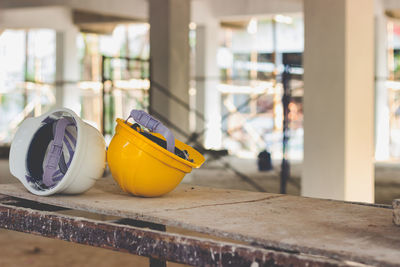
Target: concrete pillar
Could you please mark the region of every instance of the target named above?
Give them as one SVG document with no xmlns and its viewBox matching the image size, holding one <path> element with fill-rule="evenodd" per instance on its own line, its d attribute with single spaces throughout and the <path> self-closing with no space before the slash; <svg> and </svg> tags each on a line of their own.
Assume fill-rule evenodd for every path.
<svg viewBox="0 0 400 267">
<path fill-rule="evenodd" d="M 150 101 L 151 109 L 175 124 L 186 133 L 189 134 L 189 111 L 170 98 L 160 91 L 156 84 L 158 84 L 168 90 L 185 103 L 189 103 L 189 40 L 190 4 L 190 0 L 149 0 L 150 43 L 150 56 L 152 65 L 151 78 L 154 83 L 151 90 L 150 97 Z M 185 140 L 184 136 L 175 131 L 174 132 L 178 138 Z"/>
<path fill-rule="evenodd" d="M 69 108 L 76 112 L 79 115 L 81 111 L 80 93 L 77 82 L 80 80 L 80 70 L 77 46 L 76 41 L 77 36 L 79 33 L 78 29 L 74 27 L 67 28 L 69 29 L 56 31 L 56 103 L 56 107 L 64 107 Z"/>
<path fill-rule="evenodd" d="M 387 48 L 388 50 L 387 39 L 387 20 L 382 0 L 375 0 L 375 160 L 388 160 L 390 157 L 390 114 L 388 90 L 386 86 L 386 82 L 388 79 L 388 65 L 387 61 L 388 57 Z"/>
<path fill-rule="evenodd" d="M 304 0 L 305 27 L 304 78 L 305 89 L 304 100 L 304 159 L 302 181 L 302 195 L 306 196 L 356 201 L 374 202 L 374 169 L 373 165 L 374 143 L 373 139 L 374 103 L 374 0 Z"/>
<path fill-rule="evenodd" d="M 221 95 L 217 88 L 219 83 L 219 70 L 217 64 L 217 54 L 218 44 L 219 24 L 217 20 L 212 20 L 205 24 L 196 26 L 196 56 L 195 60 L 196 80 L 196 109 L 205 115 L 205 122 L 197 118 L 196 121 L 196 132 L 201 132 L 205 129 L 204 135 L 201 140 L 203 141 L 206 148 L 220 149 L 222 140 L 221 131 Z"/>
</svg>

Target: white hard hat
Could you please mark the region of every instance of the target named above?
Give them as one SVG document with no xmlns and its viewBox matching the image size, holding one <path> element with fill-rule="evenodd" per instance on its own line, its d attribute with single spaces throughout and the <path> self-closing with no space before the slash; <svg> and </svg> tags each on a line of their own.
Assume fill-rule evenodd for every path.
<svg viewBox="0 0 400 267">
<path fill-rule="evenodd" d="M 98 130 L 83 121 L 71 110 L 65 108 L 57 109 L 35 118 L 28 118 L 22 123 L 16 133 L 11 145 L 9 160 L 9 165 L 12 175 L 19 179 L 28 190 L 34 194 L 46 196 L 56 193 L 76 194 L 84 192 L 94 185 L 95 181 L 102 176 L 105 166 L 105 142 L 103 137 Z"/>
</svg>

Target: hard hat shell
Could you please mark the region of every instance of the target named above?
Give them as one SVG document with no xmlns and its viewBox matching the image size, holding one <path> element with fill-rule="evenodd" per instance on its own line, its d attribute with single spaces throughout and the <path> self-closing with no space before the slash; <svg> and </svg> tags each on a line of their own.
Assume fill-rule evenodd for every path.
<svg viewBox="0 0 400 267">
<path fill-rule="evenodd" d="M 45 196 L 51 195 L 56 193 L 75 194 L 81 193 L 87 190 L 94 185 L 95 181 L 102 176 L 105 166 L 105 142 L 103 137 L 98 130 L 80 119 L 72 110 L 65 108 L 55 109 L 38 117 L 25 119 L 18 129 L 12 142 L 10 150 L 9 162 L 10 172 L 33 194 Z M 68 118 L 73 122 L 76 129 L 76 141 L 74 153 L 69 166 L 61 180 L 56 183 L 52 186 L 46 189 L 35 187 L 28 181 L 29 173 L 27 166 L 28 158 L 28 151 L 35 135 L 49 117 L 58 118 Z"/>
<path fill-rule="evenodd" d="M 112 139 L 107 152 L 107 161 L 113 177 L 124 191 L 138 196 L 149 197 L 154 197 L 163 195 L 173 190 L 181 181 L 186 173 L 190 173 L 193 168 L 197 168 L 201 166 L 205 159 L 200 153 L 188 145 L 175 139 L 175 145 L 178 149 L 187 151 L 193 162 L 184 159 L 167 150 L 144 136 L 135 130 L 131 128 L 132 124 L 121 119 L 117 119 L 115 134 Z M 151 134 L 165 140 L 162 135 L 155 133 Z"/>
</svg>

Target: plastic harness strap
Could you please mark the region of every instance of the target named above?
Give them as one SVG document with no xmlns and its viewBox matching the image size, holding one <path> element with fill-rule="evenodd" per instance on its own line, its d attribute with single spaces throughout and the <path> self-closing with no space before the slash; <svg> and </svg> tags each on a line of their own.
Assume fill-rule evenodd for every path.
<svg viewBox="0 0 400 267">
<path fill-rule="evenodd" d="M 64 174 L 66 173 L 68 168 L 67 164 L 65 160 L 64 154 L 62 151 L 58 165 L 60 173 Z M 57 123 L 54 123 L 53 126 L 53 140 L 55 135 Z M 64 133 L 67 134 L 67 131 Z M 57 174 L 57 173 L 58 172 L 54 173 Z M 65 137 L 64 138 L 65 140 Z M 71 151 L 70 152 L 71 154 Z"/>
<path fill-rule="evenodd" d="M 62 152 L 64 134 L 67 126 L 70 122 L 66 118 L 62 118 L 57 121 L 55 129 L 54 139 L 51 143 L 50 149 L 46 157 L 43 178 L 43 183 L 47 186 L 51 187 L 54 183 L 52 178 L 57 169 L 60 159 Z"/>
<path fill-rule="evenodd" d="M 167 150 L 171 152 L 172 153 L 174 153 L 175 147 L 175 139 L 171 131 L 159 121 L 155 119 L 150 115 L 144 111 L 142 110 L 132 110 L 128 119 L 132 117 L 135 121 L 148 129 L 153 132 L 159 133 L 165 137 L 167 144 Z"/>
</svg>

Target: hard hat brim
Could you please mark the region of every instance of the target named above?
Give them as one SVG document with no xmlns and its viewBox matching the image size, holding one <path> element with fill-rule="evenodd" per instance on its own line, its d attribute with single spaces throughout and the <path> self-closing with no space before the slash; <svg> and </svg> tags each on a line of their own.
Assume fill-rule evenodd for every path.
<svg viewBox="0 0 400 267">
<path fill-rule="evenodd" d="M 22 182 L 25 183 L 26 165 L 26 151 L 28 151 L 32 139 L 36 132 L 40 127 L 41 123 L 41 119 L 31 118 L 27 118 L 29 119 L 24 120 L 20 126 L 14 137 L 13 141 L 11 145 L 9 159 L 9 165 L 11 174 L 17 178 Z M 44 115 L 40 117 L 45 117 Z"/>
</svg>

